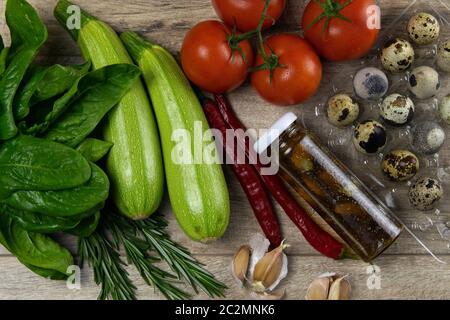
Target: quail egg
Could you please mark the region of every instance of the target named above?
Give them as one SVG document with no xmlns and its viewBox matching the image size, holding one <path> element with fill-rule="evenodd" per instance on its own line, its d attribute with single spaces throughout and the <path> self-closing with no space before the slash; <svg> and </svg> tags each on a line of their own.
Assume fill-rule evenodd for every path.
<svg viewBox="0 0 450 320">
<path fill-rule="evenodd" d="M 438 39 L 440 32 L 440 26 L 438 20 L 432 15 L 428 13 L 418 13 L 410 19 L 407 28 L 410 37 L 416 44 L 421 45 L 428 45 L 432 43 Z"/>
<path fill-rule="evenodd" d="M 440 102 L 439 109 L 439 114 L 442 120 L 444 121 L 448 124 L 450 124 L 450 95 L 443 98 L 444 99 Z"/>
<path fill-rule="evenodd" d="M 438 48 L 437 55 L 437 64 L 440 69 L 446 72 L 450 72 L 450 40 L 447 41 L 442 43 L 441 43 Z"/>
<path fill-rule="evenodd" d="M 419 153 L 427 155 L 431 155 L 436 153 L 440 150 L 444 143 L 446 137 L 445 132 L 442 127 L 438 124 L 432 121 L 426 121 L 420 123 L 413 128 L 412 133 L 412 146 L 415 151 Z"/>
<path fill-rule="evenodd" d="M 413 70 L 409 76 L 409 88 L 412 93 L 419 99 L 428 99 L 434 96 L 438 93 L 441 85 L 438 72 L 432 68 L 428 66 L 421 66 Z"/>
<path fill-rule="evenodd" d="M 398 94 L 392 94 L 385 98 L 381 106 L 380 115 L 383 121 L 390 125 L 395 126 L 399 126 L 404 125 L 410 122 L 413 118 L 415 109 L 413 101 L 408 97 Z"/>
<path fill-rule="evenodd" d="M 357 150 L 365 154 L 374 154 L 378 152 L 383 149 L 386 144 L 387 140 L 387 134 L 385 129 L 382 124 L 376 121 L 372 120 L 368 120 L 359 124 L 354 131 L 353 142 Z"/>
<path fill-rule="evenodd" d="M 384 69 L 391 72 L 400 72 L 405 70 L 409 68 L 412 64 L 414 62 L 415 54 L 414 50 L 412 46 L 408 41 L 401 39 L 397 39 L 390 41 L 386 44 L 382 50 L 381 55 L 381 59 Z"/>
<path fill-rule="evenodd" d="M 419 160 L 412 152 L 404 150 L 393 150 L 384 156 L 382 163 L 382 170 L 385 175 L 391 180 L 396 181 L 405 181 L 410 179 L 415 176 L 419 169 Z"/>
<path fill-rule="evenodd" d="M 339 94 L 334 96 L 328 101 L 327 108 L 327 114 L 329 122 L 334 125 L 340 127 L 348 126 L 356 121 L 359 115 L 359 111 L 360 111 L 358 103 L 354 102 L 350 96 L 346 94 Z"/>
<path fill-rule="evenodd" d="M 426 211 L 434 209 L 442 197 L 444 192 L 443 188 L 438 180 L 429 177 L 425 177 L 420 179 L 411 186 L 409 192 L 409 200 L 412 205 L 417 209 L 422 211 Z"/>
<path fill-rule="evenodd" d="M 354 78 L 354 89 L 357 95 L 363 99 L 370 100 L 376 100 L 381 98 L 387 93 L 389 86 L 389 82 L 386 74 L 382 71 L 376 68 L 370 67 L 359 70 Z"/>
</svg>

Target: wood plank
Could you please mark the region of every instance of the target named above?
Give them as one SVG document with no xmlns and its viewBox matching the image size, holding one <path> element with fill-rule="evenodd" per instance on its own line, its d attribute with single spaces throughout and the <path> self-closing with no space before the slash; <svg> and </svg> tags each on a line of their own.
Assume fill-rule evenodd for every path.
<svg viewBox="0 0 450 320">
<path fill-rule="evenodd" d="M 376 263 L 380 267 L 381 289 L 368 289 L 368 264 L 356 261 L 334 262 L 317 256 L 289 256 L 290 269 L 288 277 L 282 282 L 279 288 L 286 289 L 286 299 L 304 299 L 307 288 L 316 277 L 325 272 L 335 272 L 343 274 L 349 274 L 353 290 L 353 297 L 357 299 L 449 299 L 450 271 L 447 267 L 434 262 L 427 257 L 421 256 L 384 256 Z M 49 281 L 36 276 L 19 264 L 11 257 L 0 257 L 0 299 L 95 299 L 98 293 L 98 289 L 92 280 L 92 272 L 85 270 L 82 274 L 81 290 L 68 290 L 64 281 Z M 230 263 L 232 256 L 198 256 L 200 260 L 207 264 L 209 270 L 216 274 L 218 278 L 229 286 L 227 293 L 227 299 L 248 299 L 249 295 L 242 291 L 235 282 L 230 273 Z M 139 289 L 139 299 L 157 299 L 162 297 L 154 294 L 153 290 L 140 280 L 133 271 L 132 276 Z M 203 294 L 195 298 L 206 298 Z"/>
<path fill-rule="evenodd" d="M 425 253 L 410 236 L 403 235 L 377 262 L 385 272 L 382 290 L 369 291 L 365 289 L 365 264 L 351 261 L 335 262 L 318 256 L 302 237 L 277 206 L 285 237 L 292 246 L 288 252 L 292 256 L 291 269 L 295 270 L 288 280 L 288 298 L 302 298 L 309 282 L 319 273 L 333 270 L 353 274 L 355 278 L 355 297 L 360 298 L 449 298 L 448 282 L 449 278 L 448 270 L 437 265 L 427 256 L 415 255 Z M 119 0 L 98 1 L 79 0 L 75 2 L 94 15 L 109 23 L 118 31 L 135 30 L 169 49 L 174 55 L 178 54 L 185 32 L 198 21 L 216 17 L 209 0 L 174 1 L 164 0 L 135 0 L 125 3 Z M 210 245 L 197 244 L 187 239 L 177 225 L 166 199 L 161 210 L 169 218 L 171 236 L 200 257 L 207 264 L 209 269 L 230 285 L 230 298 L 245 298 L 233 283 L 227 269 L 235 249 L 247 242 L 251 235 L 260 231 L 245 197 L 230 171 L 226 170 L 231 195 L 232 213 L 230 227 L 222 240 Z M 96 298 L 97 290 L 88 271 L 84 275 L 84 286 L 81 292 L 69 292 L 62 283 L 44 280 L 30 273 L 0 247 L 0 298 L 57 298 L 61 299 L 82 298 Z M 246 126 L 259 129 L 266 128 L 274 121 L 288 111 L 293 111 L 302 116 L 304 110 L 320 105 L 329 93 L 323 88 L 315 98 L 300 107 L 276 108 L 259 98 L 251 87 L 246 85 L 229 96 L 237 113 Z M 40 54 L 38 62 L 45 64 L 61 63 L 66 64 L 80 62 L 79 50 L 74 42 L 53 18 L 52 11 L 56 0 L 30 0 L 32 4 L 36 7 L 49 29 L 49 40 Z M 450 214 L 448 209 L 440 215 L 411 213 L 404 194 L 398 194 L 400 214 L 408 225 L 427 228 L 428 218 L 444 221 Z M 277 27 L 270 32 L 297 31 L 299 18 L 306 1 L 288 1 L 288 9 Z M 418 230 L 419 234 L 437 254 L 450 254 L 448 242 L 441 239 L 435 226 L 424 232 Z M 360 62 L 336 64 L 325 64 L 324 84 L 340 76 L 352 77 L 350 70 L 354 70 Z M 394 1 L 382 0 L 383 16 L 383 25 L 388 26 L 411 1 L 407 0 Z M 138 284 L 144 298 L 157 298 L 141 280 Z M 443 151 L 442 163 L 450 166 L 450 144 Z M 74 238 L 64 237 L 62 242 L 76 253 Z M 336 152 L 345 160 L 352 156 L 339 147 Z M 0 32 L 6 33 L 5 20 L 0 18 Z M 449 208 L 450 202 L 448 196 L 442 204 L 442 208 Z M 321 123 L 314 123 L 312 128 L 320 133 Z M 439 9 L 443 6 L 436 0 L 433 4 Z M 428 4 L 422 0 L 424 10 L 429 10 Z M 377 189 L 371 180 L 365 177 L 366 181 Z M 321 138 L 326 141 L 327 135 L 322 132 Z M 356 161 L 355 166 L 362 165 Z"/>
</svg>

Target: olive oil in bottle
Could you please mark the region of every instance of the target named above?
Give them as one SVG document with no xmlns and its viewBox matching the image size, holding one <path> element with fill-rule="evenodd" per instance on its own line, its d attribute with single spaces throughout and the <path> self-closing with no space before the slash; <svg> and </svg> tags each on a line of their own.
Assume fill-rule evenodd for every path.
<svg viewBox="0 0 450 320">
<path fill-rule="evenodd" d="M 271 159 L 275 159 L 274 154 L 278 155 L 279 176 L 313 208 L 362 260 L 369 262 L 373 260 L 393 243 L 401 233 L 403 226 L 353 173 L 326 148 L 321 144 L 317 137 L 302 126 L 293 113 L 288 113 L 273 125 L 266 135 L 256 142 L 255 149 L 261 155 L 265 154 L 269 147 L 272 152 Z"/>
</svg>

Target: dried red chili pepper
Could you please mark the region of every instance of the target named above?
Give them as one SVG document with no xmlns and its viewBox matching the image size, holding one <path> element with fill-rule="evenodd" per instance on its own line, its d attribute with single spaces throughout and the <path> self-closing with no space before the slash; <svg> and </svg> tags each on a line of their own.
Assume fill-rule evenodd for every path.
<svg viewBox="0 0 450 320">
<path fill-rule="evenodd" d="M 202 98 L 202 104 L 207 119 L 211 127 L 220 131 L 224 141 L 219 141 L 228 157 L 232 160 L 232 165 L 230 166 L 242 187 L 247 197 L 255 215 L 264 233 L 270 242 L 272 247 L 278 247 L 282 241 L 281 229 L 274 209 L 260 176 L 254 167 L 248 163 L 239 164 L 237 160 L 237 144 L 229 142 L 226 134 L 227 126 L 223 119 L 215 102 L 212 99 Z"/>
<path fill-rule="evenodd" d="M 251 161 L 251 163 L 257 163 L 255 167 L 261 175 L 262 179 L 267 188 L 275 199 L 283 209 L 287 215 L 302 233 L 306 240 L 319 252 L 328 257 L 335 259 L 341 259 L 351 255 L 347 253 L 343 244 L 338 241 L 314 222 L 312 219 L 298 203 L 280 179 L 278 175 L 263 175 L 261 174 L 262 164 L 258 161 Z M 215 95 L 215 99 L 219 108 L 219 110 L 228 127 L 235 130 L 246 130 L 235 114 L 227 98 L 223 95 Z M 245 146 L 247 157 L 251 157 L 248 141 L 244 141 L 241 143 Z"/>
</svg>

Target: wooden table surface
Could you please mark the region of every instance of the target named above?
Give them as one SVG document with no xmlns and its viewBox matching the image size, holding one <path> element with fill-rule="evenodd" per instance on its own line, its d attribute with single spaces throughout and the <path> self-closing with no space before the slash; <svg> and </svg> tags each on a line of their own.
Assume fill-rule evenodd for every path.
<svg viewBox="0 0 450 320">
<path fill-rule="evenodd" d="M 284 234 L 291 246 L 287 251 L 289 258 L 289 276 L 281 284 L 286 290 L 288 299 L 303 299 L 309 283 L 321 273 L 331 271 L 350 275 L 354 299 L 405 299 L 450 298 L 450 266 L 437 263 L 420 248 L 411 237 L 405 234 L 381 257 L 374 262 L 379 268 L 380 287 L 369 289 L 371 266 L 361 261 L 334 261 L 320 256 L 311 248 L 277 206 Z M 84 9 L 106 21 L 119 31 L 126 30 L 138 31 L 177 54 L 186 31 L 198 21 L 215 17 L 210 0 L 131 0 L 127 1 L 113 0 L 98 1 L 76 0 Z M 238 299 L 249 297 L 237 287 L 230 274 L 230 262 L 234 253 L 239 246 L 246 243 L 251 236 L 260 230 L 249 205 L 235 178 L 226 170 L 231 197 L 232 209 L 230 226 L 225 236 L 214 244 L 206 245 L 195 243 L 186 238 L 175 222 L 166 199 L 162 208 L 170 222 L 170 230 L 173 238 L 183 244 L 219 278 L 228 285 L 227 298 Z M 30 272 L 5 250 L 0 247 L 0 299 L 96 299 L 99 290 L 93 281 L 91 269 L 83 269 L 81 290 L 69 290 L 63 282 L 45 280 Z M 31 0 L 49 29 L 49 40 L 38 59 L 44 64 L 63 63 L 72 63 L 81 61 L 77 47 L 67 34 L 57 23 L 52 14 L 55 0 Z M 261 100 L 248 84 L 230 96 L 239 116 L 249 128 L 265 128 L 287 111 L 298 111 L 300 107 L 286 108 L 277 108 Z M 274 31 L 299 31 L 298 22 L 306 1 L 300 0 L 290 0 L 285 15 Z M 383 9 L 383 26 L 388 25 L 412 2 L 407 0 L 396 1 L 382 0 L 381 4 Z M 436 252 L 447 258 L 450 251 L 444 242 L 432 232 L 422 235 Z M 156 299 L 161 298 L 139 278 L 134 270 L 129 269 L 139 289 L 139 299 Z M 345 72 L 346 64 L 337 65 L 325 64 L 325 82 L 335 74 Z M 63 242 L 75 252 L 76 246 L 73 238 L 63 238 Z M 324 94 L 320 93 L 307 104 L 314 105 L 323 100 Z M 3 15 L 0 21 L 0 29 L 4 35 L 6 31 Z M 444 154 L 450 155 L 447 145 Z M 445 203 L 447 207 L 450 201 L 446 198 Z M 0 0 L 3 9 L 5 0 Z M 202 294 L 197 298 L 206 298 Z"/>
</svg>

